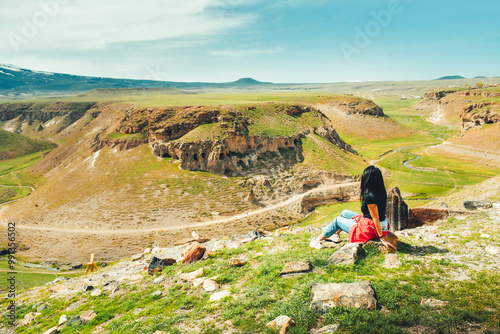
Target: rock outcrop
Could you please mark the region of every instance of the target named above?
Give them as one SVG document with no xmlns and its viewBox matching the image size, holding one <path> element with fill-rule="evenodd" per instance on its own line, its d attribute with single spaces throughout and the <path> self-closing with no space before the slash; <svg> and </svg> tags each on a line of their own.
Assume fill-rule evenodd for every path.
<svg viewBox="0 0 500 334">
<path fill-rule="evenodd" d="M 386 211 L 387 216 L 390 223 L 390 231 L 393 232 L 402 230 L 408 228 L 408 205 L 404 201 L 398 188 L 394 186 L 394 188 L 389 189 L 388 193 Z"/>
<path fill-rule="evenodd" d="M 461 132 L 464 132 L 472 128 L 480 126 L 487 124 L 500 123 L 500 105 L 496 103 L 492 102 L 482 102 L 480 103 L 470 104 L 463 108 L 461 115 Z"/>
</svg>

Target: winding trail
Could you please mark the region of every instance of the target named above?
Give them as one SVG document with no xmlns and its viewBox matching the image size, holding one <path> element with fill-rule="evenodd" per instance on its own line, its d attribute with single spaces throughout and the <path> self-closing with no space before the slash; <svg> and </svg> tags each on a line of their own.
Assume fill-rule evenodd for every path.
<svg viewBox="0 0 500 334">
<path fill-rule="evenodd" d="M 119 229 L 115 230 L 105 229 L 89 230 L 73 228 L 45 227 L 29 225 L 20 225 L 16 224 L 16 229 L 60 232 L 80 234 L 129 234 L 146 233 L 177 230 L 181 228 L 190 228 L 203 227 L 222 223 L 226 223 L 234 220 L 243 219 L 278 209 L 301 201 L 308 195 L 325 191 L 339 189 L 343 187 L 359 186 L 359 182 L 349 182 L 338 184 L 325 186 L 312 189 L 304 193 L 295 195 L 284 201 L 271 206 L 221 219 L 202 222 L 184 223 L 182 225 L 176 225 L 143 229 Z M 2 221 L 1 226 L 7 226 L 7 224 Z"/>
</svg>

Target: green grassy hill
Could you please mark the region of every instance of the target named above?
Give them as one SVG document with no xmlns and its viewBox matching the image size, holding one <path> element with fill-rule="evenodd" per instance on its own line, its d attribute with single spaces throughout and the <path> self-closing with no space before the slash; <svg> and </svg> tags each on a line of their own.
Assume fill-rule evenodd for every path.
<svg viewBox="0 0 500 334">
<path fill-rule="evenodd" d="M 36 140 L 32 139 L 0 129 L 0 160 L 15 158 L 26 155 L 41 151 L 49 150 L 55 148 L 57 145 L 47 140 Z"/>
</svg>

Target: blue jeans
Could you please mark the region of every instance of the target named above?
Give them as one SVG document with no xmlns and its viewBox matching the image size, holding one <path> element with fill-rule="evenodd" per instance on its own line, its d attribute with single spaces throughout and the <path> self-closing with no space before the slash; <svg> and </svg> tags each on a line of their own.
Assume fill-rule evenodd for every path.
<svg viewBox="0 0 500 334">
<path fill-rule="evenodd" d="M 335 218 L 328 226 L 323 229 L 323 235 L 327 238 L 331 237 L 333 234 L 339 230 L 349 233 L 350 228 L 356 223 L 352 218 L 358 214 L 349 210 L 344 210 L 341 215 Z M 380 223 L 383 231 L 388 231 L 388 223 L 387 219 L 382 220 Z"/>
</svg>

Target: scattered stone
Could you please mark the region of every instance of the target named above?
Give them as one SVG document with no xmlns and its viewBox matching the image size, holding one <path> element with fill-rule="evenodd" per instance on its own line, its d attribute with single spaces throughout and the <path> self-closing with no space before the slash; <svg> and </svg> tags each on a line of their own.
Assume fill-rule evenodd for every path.
<svg viewBox="0 0 500 334">
<path fill-rule="evenodd" d="M 297 273 L 302 273 L 309 272 L 311 269 L 311 265 L 309 261 L 298 261 L 296 262 L 291 262 L 287 263 L 282 271 L 281 271 L 280 275 L 287 275 Z"/>
<path fill-rule="evenodd" d="M 36 313 L 41 313 L 46 307 L 46 305 L 44 304 L 42 304 L 38 306 L 36 310 L 38 312 Z"/>
<path fill-rule="evenodd" d="M 255 238 L 246 238 L 242 239 L 239 243 L 239 245 L 245 244 L 253 241 L 257 239 Z"/>
<path fill-rule="evenodd" d="M 439 209 L 444 210 L 449 208 L 449 205 L 448 207 L 447 203 L 442 202 L 439 208 Z"/>
<path fill-rule="evenodd" d="M 375 293 L 369 281 L 362 281 L 364 282 L 346 283 L 339 283 L 319 284 L 315 282 L 311 282 L 312 290 L 312 301 L 310 307 L 311 310 L 321 313 L 326 311 L 331 308 L 342 306 L 347 307 L 362 308 L 370 310 L 376 310 L 377 302 L 375 298 Z"/>
<path fill-rule="evenodd" d="M 423 298 L 421 301 L 421 305 L 423 306 L 436 307 L 442 307 L 447 305 L 448 303 L 448 301 L 444 301 L 432 298 L 428 299 Z"/>
<path fill-rule="evenodd" d="M 152 252 L 151 249 L 152 248 L 146 248 L 143 252 L 143 254 L 148 254 Z"/>
<path fill-rule="evenodd" d="M 58 322 L 58 326 L 60 326 L 67 322 L 67 316 L 65 315 L 61 315 L 61 317 L 60 317 Z"/>
<path fill-rule="evenodd" d="M 44 334 L 51 334 L 56 333 L 60 330 L 58 330 L 58 326 L 57 326 L 50 328 L 50 329 L 43 333 Z"/>
<path fill-rule="evenodd" d="M 59 293 L 67 289 L 68 288 L 64 285 L 60 284 L 60 285 L 51 286 L 49 289 L 50 292 L 55 293 Z"/>
<path fill-rule="evenodd" d="M 78 326 L 82 324 L 82 321 L 79 316 L 72 318 L 67 322 L 67 326 L 74 326 L 72 325 Z"/>
<path fill-rule="evenodd" d="M 492 203 L 491 203 L 487 201 L 464 201 L 463 204 L 465 208 L 465 209 L 470 210 L 484 209 L 488 209 L 492 208 Z"/>
<path fill-rule="evenodd" d="M 206 248 L 198 243 L 194 243 L 182 256 L 183 256 L 183 263 L 190 263 L 195 262 L 201 259 L 203 256 L 206 250 Z"/>
<path fill-rule="evenodd" d="M 331 324 L 333 325 L 328 325 L 318 329 L 315 329 L 311 330 L 311 334 L 332 334 L 336 332 L 339 327 L 339 325 L 337 324 Z"/>
<path fill-rule="evenodd" d="M 155 278 L 153 281 L 154 284 L 159 284 L 163 282 L 164 280 L 165 282 L 165 278 L 162 276 Z"/>
<path fill-rule="evenodd" d="M 328 260 L 329 263 L 346 265 L 355 263 L 356 260 L 359 255 L 363 254 L 364 250 L 358 243 L 348 243 L 339 248 L 336 252 L 332 254 Z"/>
<path fill-rule="evenodd" d="M 479 246 L 479 243 L 478 242 L 473 240 L 474 241 L 472 241 L 465 243 L 465 246 L 468 248 L 475 248 Z"/>
<path fill-rule="evenodd" d="M 189 273 L 185 273 L 180 275 L 180 279 L 184 281 L 192 281 L 197 278 L 200 277 L 202 277 L 204 273 L 204 268 L 201 268 L 197 270 Z"/>
<path fill-rule="evenodd" d="M 145 309 L 143 308 L 138 308 L 134 309 L 133 313 L 134 315 L 138 315 L 140 313 Z"/>
<path fill-rule="evenodd" d="M 271 329 L 280 334 L 285 334 L 288 328 L 295 325 L 295 323 L 290 317 L 283 315 L 281 315 L 276 318 L 268 323 L 265 327 Z"/>
<path fill-rule="evenodd" d="M 192 283 L 194 287 L 198 287 L 198 286 L 202 285 L 205 280 L 205 278 L 201 277 L 199 278 L 195 278 L 197 279 L 192 280 Z"/>
<path fill-rule="evenodd" d="M 158 290 L 153 293 L 152 294 L 153 297 L 162 296 L 163 292 L 162 294 L 162 291 Z"/>
<path fill-rule="evenodd" d="M 244 238 L 249 239 L 253 239 L 252 241 L 261 237 L 263 237 L 262 236 L 258 230 L 253 230 L 255 231 L 248 232 L 245 236 L 244 234 Z"/>
<path fill-rule="evenodd" d="M 164 258 L 164 259 L 157 257 L 153 255 L 150 259 L 149 265 L 148 268 L 148 274 L 153 275 L 153 270 L 158 268 L 163 269 L 161 268 L 166 267 L 172 265 L 176 262 L 176 260 L 171 258 Z"/>
<path fill-rule="evenodd" d="M 385 254 L 384 267 L 387 268 L 398 268 L 401 266 L 401 262 L 399 256 L 396 254 L 392 253 L 390 254 Z"/>
<path fill-rule="evenodd" d="M 153 333 L 154 334 L 165 334 L 165 332 L 163 331 L 158 330 Z"/>
<path fill-rule="evenodd" d="M 61 277 L 58 277 L 51 282 L 55 284 L 56 284 L 60 282 L 64 281 L 67 279 L 63 276 L 59 276 Z"/>
<path fill-rule="evenodd" d="M 139 253 L 141 254 L 136 254 L 131 256 L 131 260 L 133 261 L 137 261 L 143 258 L 144 253 Z"/>
<path fill-rule="evenodd" d="M 379 311 L 380 313 L 387 314 L 391 314 L 392 312 L 385 306 L 381 306 L 381 307 Z"/>
<path fill-rule="evenodd" d="M 151 250 L 152 255 L 153 254 L 155 254 L 161 251 L 161 248 L 156 246 Z"/>
<path fill-rule="evenodd" d="M 202 288 L 207 292 L 211 292 L 215 291 L 219 289 L 219 285 L 214 281 L 216 280 L 210 279 L 206 279 L 208 280 L 204 280 Z"/>
<path fill-rule="evenodd" d="M 212 247 L 212 252 L 215 252 L 220 251 L 226 248 L 226 245 L 224 241 L 223 240 L 219 240 L 215 242 L 213 248 Z"/>
<path fill-rule="evenodd" d="M 72 270 L 76 270 L 81 268 L 83 265 L 78 263 L 74 264 L 71 264 L 71 266 Z"/>
<path fill-rule="evenodd" d="M 90 310 L 83 312 L 80 316 L 80 320 L 85 323 L 89 322 L 97 316 L 96 312 L 92 310 Z"/>
<path fill-rule="evenodd" d="M 244 266 L 247 262 L 247 260 L 243 258 L 231 258 L 230 263 L 229 261 L 229 266 L 232 267 L 239 267 Z"/>
<path fill-rule="evenodd" d="M 81 300 L 77 301 L 71 304 L 66 307 L 65 311 L 73 311 L 77 309 L 79 307 L 84 304 Z"/>
<path fill-rule="evenodd" d="M 197 232 L 194 231 L 191 233 L 194 240 L 200 243 L 206 242 L 210 240 L 209 238 L 204 237 L 200 236 Z"/>
<path fill-rule="evenodd" d="M 97 289 L 95 290 L 91 293 L 91 297 L 92 296 L 96 297 L 101 295 L 102 291 L 101 289 Z"/>
<path fill-rule="evenodd" d="M 35 320 L 35 314 L 32 312 L 30 312 L 26 314 L 22 320 L 20 320 L 18 324 L 21 326 L 26 326 L 28 325 Z"/>
<path fill-rule="evenodd" d="M 491 238 L 491 235 L 489 234 L 481 234 L 480 237 L 483 238 L 487 238 L 485 239 L 490 238 Z"/>
<path fill-rule="evenodd" d="M 396 187 L 394 187 L 390 189 L 389 188 L 387 200 L 386 211 L 388 218 L 390 222 L 390 231 L 394 232 L 406 229 L 409 225 L 408 212 L 408 205 L 404 201 L 399 189 Z"/>
<path fill-rule="evenodd" d="M 231 296 L 230 292 L 227 290 L 221 290 L 223 291 L 217 292 L 215 293 L 210 296 L 209 300 L 212 301 L 217 301 L 223 299 L 223 298 Z"/>
<path fill-rule="evenodd" d="M 493 208 L 500 208 L 500 202 L 493 202 L 492 205 Z"/>
<path fill-rule="evenodd" d="M 500 247 L 499 247 L 495 245 L 489 245 L 485 247 L 485 252 L 491 255 L 499 255 L 500 253 Z"/>
<path fill-rule="evenodd" d="M 90 291 L 94 289 L 94 286 L 90 285 L 86 285 L 84 288 L 84 290 L 85 292 Z"/>
</svg>

